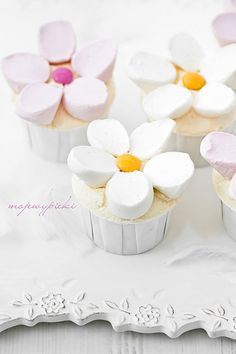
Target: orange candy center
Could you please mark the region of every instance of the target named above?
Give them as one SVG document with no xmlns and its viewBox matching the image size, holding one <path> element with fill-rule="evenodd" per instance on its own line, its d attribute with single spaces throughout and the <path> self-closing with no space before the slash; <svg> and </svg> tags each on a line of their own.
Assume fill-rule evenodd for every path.
<svg viewBox="0 0 236 354">
<path fill-rule="evenodd" d="M 184 86 L 189 89 L 194 90 L 198 90 L 202 88 L 206 83 L 205 79 L 199 74 L 198 73 L 186 72 L 182 78 Z"/>
<path fill-rule="evenodd" d="M 117 159 L 117 166 L 121 171 L 126 172 L 132 172 L 136 170 L 140 170 L 141 166 L 141 161 L 136 157 L 132 155 L 127 153 L 127 154 L 120 155 Z"/>
</svg>

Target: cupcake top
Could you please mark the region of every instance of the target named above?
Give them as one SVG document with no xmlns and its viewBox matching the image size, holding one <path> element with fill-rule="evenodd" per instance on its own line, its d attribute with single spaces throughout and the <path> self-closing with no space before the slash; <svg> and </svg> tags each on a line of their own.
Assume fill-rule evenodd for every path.
<svg viewBox="0 0 236 354">
<path fill-rule="evenodd" d="M 104 113 L 109 97 L 107 85 L 111 78 L 115 62 L 116 54 L 116 47 L 111 40 L 103 40 L 76 51 L 76 40 L 74 31 L 72 25 L 66 21 L 56 21 L 47 23 L 40 28 L 39 33 L 39 50 L 40 54 L 20 53 L 16 53 L 4 58 L 2 62 L 2 71 L 7 81 L 14 92 L 18 94 L 16 108 L 17 114 L 24 119 L 40 124 L 47 125 L 51 124 L 57 113 L 59 106 L 63 104 L 63 109 L 72 117 L 86 121 L 90 121 L 101 117 Z"/>
<path fill-rule="evenodd" d="M 192 135 L 200 135 L 208 132 L 212 130 L 216 130 L 228 125 L 232 118 L 228 121 L 228 116 L 233 112 L 236 106 L 236 97 L 233 89 L 236 89 L 236 43 L 223 48 L 219 48 L 213 55 L 206 56 L 198 42 L 191 35 L 184 33 L 180 33 L 171 38 L 169 44 L 170 60 L 149 53 L 139 52 L 135 54 L 131 59 L 128 66 L 128 74 L 131 79 L 147 93 L 143 100 L 143 108 L 145 112 L 150 120 L 155 120 L 168 117 L 172 119 L 176 119 L 177 126 L 176 127 L 177 132 Z"/>
<path fill-rule="evenodd" d="M 236 136 L 228 133 L 222 132 L 212 132 L 206 136 L 203 140 L 201 144 L 201 154 L 217 172 L 214 172 L 213 176 L 216 189 L 221 199 L 225 201 L 227 205 L 231 205 L 232 207 L 236 208 Z"/>
<path fill-rule="evenodd" d="M 129 137 L 125 129 L 119 121 L 112 119 L 105 120 L 97 120 L 90 123 L 87 131 L 87 135 L 90 146 L 78 146 L 72 149 L 68 158 L 68 164 L 70 169 L 78 178 L 81 181 L 91 189 L 105 189 L 105 204 L 110 213 L 116 217 L 130 220 L 139 218 L 149 212 L 153 205 L 154 197 L 154 189 L 160 192 L 168 199 L 176 199 L 182 194 L 193 174 L 194 170 L 194 166 L 188 154 L 176 152 L 164 152 L 169 138 L 175 125 L 174 121 L 167 119 L 143 124 L 136 128 Z"/>
</svg>

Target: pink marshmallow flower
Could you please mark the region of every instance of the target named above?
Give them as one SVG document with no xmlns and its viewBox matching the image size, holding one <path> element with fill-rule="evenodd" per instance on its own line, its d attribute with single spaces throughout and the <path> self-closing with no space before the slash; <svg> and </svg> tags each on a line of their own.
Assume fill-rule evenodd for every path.
<svg viewBox="0 0 236 354">
<path fill-rule="evenodd" d="M 74 31 L 71 24 L 66 21 L 57 21 L 44 24 L 39 31 L 39 48 L 40 54 L 20 53 L 15 53 L 4 58 L 2 62 L 2 71 L 8 83 L 15 93 L 19 94 L 17 101 L 16 111 L 19 116 L 26 120 L 40 124 L 47 125 L 52 122 L 61 103 L 63 104 L 64 108 L 72 117 L 87 121 L 101 118 L 105 111 L 108 101 L 108 90 L 106 84 L 111 79 L 116 57 L 116 45 L 110 40 L 104 40 L 93 43 L 86 47 L 76 52 L 76 40 Z"/>
<path fill-rule="evenodd" d="M 202 141 L 200 149 L 202 155 L 216 171 L 220 173 L 224 177 L 230 179 L 229 195 L 232 199 L 236 199 L 236 136 L 229 133 L 223 132 L 212 132 L 205 137 Z"/>
</svg>

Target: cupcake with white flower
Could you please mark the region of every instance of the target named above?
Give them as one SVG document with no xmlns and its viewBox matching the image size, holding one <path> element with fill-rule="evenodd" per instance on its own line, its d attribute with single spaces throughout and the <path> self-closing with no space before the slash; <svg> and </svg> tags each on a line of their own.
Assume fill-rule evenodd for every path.
<svg viewBox="0 0 236 354">
<path fill-rule="evenodd" d="M 143 109 L 150 121 L 166 118 L 170 118 L 176 121 L 176 127 L 174 133 L 174 143 L 177 150 L 189 153 L 196 166 L 205 165 L 205 161 L 201 158 L 199 151 L 201 139 L 212 131 L 233 130 L 236 116 L 236 96 L 234 91 L 236 87 L 236 44 L 229 45 L 219 49 L 214 53 L 210 55 L 205 55 L 199 43 L 190 35 L 184 33 L 180 33 L 171 38 L 169 44 L 170 60 L 148 53 L 140 52 L 135 54 L 131 59 L 128 66 L 128 75 L 143 91 L 144 96 L 142 102 Z"/>
<path fill-rule="evenodd" d="M 188 184 L 194 172 L 194 166 L 188 154 L 177 152 L 164 152 L 171 134 L 175 126 L 175 122 L 171 118 L 142 124 L 131 133 L 130 137 L 119 121 L 111 119 L 94 121 L 89 124 L 87 134 L 90 146 L 78 146 L 72 149 L 68 158 L 68 164 L 73 174 L 72 183 L 73 191 L 80 204 L 87 233 L 96 245 L 110 252 L 120 254 L 136 254 L 144 252 L 152 248 L 160 242 L 166 232 L 168 218 L 171 211 Z"/>
<path fill-rule="evenodd" d="M 28 132 L 30 145 L 32 150 L 46 159 L 61 162 L 66 162 L 68 154 L 72 147 L 81 144 L 87 144 L 86 130 L 89 122 L 95 119 L 106 117 L 114 95 L 113 85 L 111 80 L 116 57 L 116 47 L 111 40 L 98 41 L 76 51 L 76 38 L 72 25 L 66 21 L 56 21 L 44 24 L 39 31 L 39 54 L 23 53 L 15 53 L 4 58 L 2 62 L 2 71 L 8 83 L 16 95 L 16 112 L 24 121 Z"/>
<path fill-rule="evenodd" d="M 231 237 L 236 240 L 236 136 L 225 132 L 212 132 L 204 138 L 201 144 L 201 153 L 204 159 L 214 168 L 213 173 L 213 183 L 215 191 L 221 202 L 222 208 L 222 217 L 226 230 Z"/>
</svg>

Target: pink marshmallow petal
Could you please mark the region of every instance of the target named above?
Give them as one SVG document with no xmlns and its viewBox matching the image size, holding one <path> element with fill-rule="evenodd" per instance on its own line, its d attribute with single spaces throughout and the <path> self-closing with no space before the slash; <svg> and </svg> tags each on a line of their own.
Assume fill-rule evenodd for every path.
<svg viewBox="0 0 236 354">
<path fill-rule="evenodd" d="M 18 98 L 16 107 L 16 111 L 19 116 L 26 120 L 40 124 L 46 125 L 51 123 L 53 120 L 57 111 L 62 98 L 63 90 L 61 87 L 55 85 L 43 83 L 36 83 L 27 86 L 23 89 Z"/>
<path fill-rule="evenodd" d="M 228 133 L 222 132 L 213 132 L 209 134 L 202 140 L 200 150 L 202 156 L 207 160 L 209 164 L 217 170 L 221 175 L 225 177 L 232 178 L 236 171 L 236 136 Z"/>
<path fill-rule="evenodd" d="M 110 40 L 104 40 L 92 44 L 84 48 L 78 52 L 73 55 L 72 60 L 72 68 L 79 76 L 86 77 L 84 76 L 97 78 L 105 82 L 109 81 L 112 75 L 116 57 L 116 47 L 114 43 Z"/>
<path fill-rule="evenodd" d="M 236 0 L 224 0 L 223 3 L 224 5 L 224 9 L 227 11 L 236 11 Z"/>
<path fill-rule="evenodd" d="M 236 0 L 224 0 L 223 3 L 225 11 L 236 11 Z"/>
<path fill-rule="evenodd" d="M 105 112 L 108 99 L 108 93 L 106 85 L 100 80 L 93 78 L 85 77 L 87 78 L 78 78 L 69 85 L 65 86 L 64 93 L 64 106 L 67 112 L 74 117 L 82 120 L 89 121 L 102 117 Z"/>
<path fill-rule="evenodd" d="M 236 13 L 234 12 L 229 12 L 227 13 L 223 13 L 215 17 L 212 23 L 212 28 L 216 38 L 218 41 L 220 45 L 225 45 L 233 43 L 236 43 Z"/>
<path fill-rule="evenodd" d="M 2 61 L 2 71 L 8 83 L 13 90 L 18 94 L 26 85 L 39 82 L 45 82 L 49 79 L 50 73 L 50 67 L 48 63 L 42 56 L 28 53 L 18 53 L 5 57 Z"/>
<path fill-rule="evenodd" d="M 39 35 L 39 49 L 41 54 L 51 63 L 61 63 L 66 62 L 70 60 L 75 50 L 76 44 L 76 40 L 74 31 L 72 26 L 69 22 L 65 21 L 54 21 L 56 22 L 51 22 L 44 25 L 40 28 Z"/>
<path fill-rule="evenodd" d="M 231 181 L 230 180 L 229 191 L 229 195 L 231 198 L 236 200 L 236 173 L 235 173 Z"/>
</svg>

